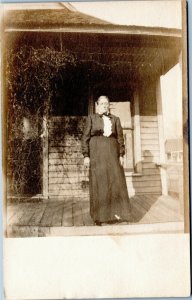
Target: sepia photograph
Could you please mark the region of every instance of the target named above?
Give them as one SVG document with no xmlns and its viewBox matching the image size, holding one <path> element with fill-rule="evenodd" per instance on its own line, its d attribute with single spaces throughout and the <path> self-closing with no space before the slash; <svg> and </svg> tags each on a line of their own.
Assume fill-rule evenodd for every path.
<svg viewBox="0 0 192 300">
<path fill-rule="evenodd" d="M 80 299 L 166 297 L 186 297 L 190 295 L 190 221 L 189 198 L 189 145 L 188 114 L 187 5 L 185 0 L 131 0 L 125 1 L 33 2 L 1 3 L 1 72 L 3 183 L 3 204 L 4 296 L 6 300 L 27 299 Z"/>
<path fill-rule="evenodd" d="M 164 17 L 155 19 L 149 1 L 127 1 L 91 3 L 83 2 L 5 4 L 3 20 L 4 108 L 4 142 L 5 228 L 6 237 L 36 237 L 78 235 L 127 234 L 150 233 L 182 233 L 186 231 L 189 215 L 187 210 L 188 194 L 188 166 L 183 162 L 188 160 L 187 101 L 183 96 L 186 83 L 186 21 L 182 17 L 182 1 L 155 1 L 155 9 L 159 4 L 159 10 L 166 6 L 169 11 L 164 10 Z M 148 3 L 149 10 L 148 15 L 149 20 L 139 18 Z M 134 8 L 137 18 L 132 12 Z M 184 177 L 186 186 L 184 190 Z"/>
</svg>

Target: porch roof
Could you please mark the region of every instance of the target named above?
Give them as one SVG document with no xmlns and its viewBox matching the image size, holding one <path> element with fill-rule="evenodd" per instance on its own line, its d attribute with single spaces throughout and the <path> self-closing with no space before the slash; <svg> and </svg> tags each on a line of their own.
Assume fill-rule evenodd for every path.
<svg viewBox="0 0 192 300">
<path fill-rule="evenodd" d="M 62 3 L 63 4 L 61 9 L 34 9 L 12 10 L 7 10 L 5 14 L 4 22 L 5 30 L 10 31 L 14 30 L 25 31 L 29 30 L 32 31 L 49 31 L 72 32 L 82 32 L 105 33 L 132 34 L 137 35 L 145 34 L 150 35 L 181 37 L 181 30 L 172 28 L 155 27 L 118 25 L 114 24 L 92 16 L 82 13 L 78 11 L 71 5 Z"/>
<path fill-rule="evenodd" d="M 158 76 L 164 74 L 178 62 L 182 46 L 182 30 L 171 28 L 116 25 L 105 21 L 82 13 L 78 11 L 71 6 L 63 3 L 62 9 L 44 9 L 16 10 L 8 10 L 5 15 L 4 22 L 4 28 L 7 33 L 11 34 L 11 39 L 14 40 L 13 35 L 17 31 L 17 38 L 24 43 L 31 41 L 32 44 L 38 46 L 39 40 L 43 46 L 50 46 L 59 49 L 65 49 L 71 52 L 81 61 L 87 62 L 96 71 L 98 68 L 107 69 L 113 73 L 115 72 L 120 82 L 124 79 L 133 81 L 133 78 L 142 78 Z"/>
</svg>

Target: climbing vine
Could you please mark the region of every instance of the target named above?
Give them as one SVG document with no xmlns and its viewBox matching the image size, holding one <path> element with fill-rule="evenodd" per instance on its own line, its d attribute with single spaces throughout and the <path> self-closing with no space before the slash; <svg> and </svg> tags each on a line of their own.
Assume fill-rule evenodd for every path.
<svg viewBox="0 0 192 300">
<path fill-rule="evenodd" d="M 17 50 L 13 49 L 8 50 L 6 64 L 6 75 L 7 91 L 8 107 L 7 118 L 8 122 L 7 129 L 7 138 L 8 186 L 9 193 L 20 195 L 37 193 L 41 191 L 42 181 L 41 171 L 42 165 L 42 141 L 43 127 L 42 129 L 43 118 L 49 114 L 52 108 L 51 103 L 52 98 L 55 92 L 55 78 L 75 67 L 77 63 L 75 57 L 66 51 L 56 51 L 50 48 L 36 49 L 30 46 L 24 46 Z"/>
</svg>

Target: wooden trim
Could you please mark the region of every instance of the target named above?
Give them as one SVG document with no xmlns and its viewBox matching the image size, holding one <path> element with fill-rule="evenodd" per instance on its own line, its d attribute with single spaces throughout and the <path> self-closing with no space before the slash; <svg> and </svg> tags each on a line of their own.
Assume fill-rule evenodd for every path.
<svg viewBox="0 0 192 300">
<path fill-rule="evenodd" d="M 47 124 L 48 121 L 46 116 L 44 116 L 43 119 L 43 196 L 44 198 L 48 198 L 48 128 Z"/>
<path fill-rule="evenodd" d="M 133 135 L 132 128 L 124 128 L 122 125 L 124 138 L 125 147 L 124 164 L 124 172 L 133 171 L 134 169 L 134 161 L 133 144 Z M 128 152 L 129 149 L 129 154 Z"/>
<path fill-rule="evenodd" d="M 139 35 L 143 36 L 145 35 L 159 38 L 163 37 L 172 38 L 181 38 L 181 30 L 177 29 L 157 28 L 144 27 L 134 26 L 131 27 L 118 25 L 107 25 L 103 26 L 105 25 L 96 26 L 98 25 L 88 26 L 84 25 L 80 27 L 81 26 L 74 26 L 76 25 L 70 26 L 63 26 L 63 28 L 61 24 L 60 28 L 7 28 L 6 27 L 5 32 L 55 32 L 84 33 L 89 33 L 110 34 L 129 35 L 133 35 L 137 36 Z"/>
<path fill-rule="evenodd" d="M 160 76 L 157 80 L 156 85 L 156 91 L 157 109 L 157 119 L 158 123 L 159 141 L 159 151 L 160 151 L 159 155 L 160 159 L 160 163 L 161 165 L 165 164 L 165 157 L 164 130 L 163 125 L 162 106 L 161 88 L 160 83 Z M 167 170 L 162 167 L 160 167 L 160 171 L 162 187 L 162 195 L 168 195 L 167 178 Z"/>
<path fill-rule="evenodd" d="M 141 145 L 141 134 L 140 123 L 140 119 L 139 100 L 139 95 L 137 90 L 134 94 L 134 114 L 133 119 L 134 133 L 133 131 L 134 137 L 134 159 L 135 171 L 138 173 L 142 173 L 142 164 Z"/>
</svg>

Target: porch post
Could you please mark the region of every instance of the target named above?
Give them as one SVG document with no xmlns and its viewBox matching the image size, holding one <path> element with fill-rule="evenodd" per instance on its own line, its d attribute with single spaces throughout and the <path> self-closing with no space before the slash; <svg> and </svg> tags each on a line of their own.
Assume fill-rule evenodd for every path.
<svg viewBox="0 0 192 300">
<path fill-rule="evenodd" d="M 95 105 L 93 97 L 93 94 L 91 93 L 89 93 L 88 106 L 88 115 L 91 114 L 93 114 L 95 110 L 94 104 Z"/>
<path fill-rule="evenodd" d="M 141 136 L 140 123 L 140 119 L 139 100 L 139 96 L 138 91 L 135 91 L 134 96 L 134 115 L 133 120 L 134 132 L 134 161 L 135 171 L 138 173 L 142 173 L 142 165 L 141 146 Z"/>
<path fill-rule="evenodd" d="M 167 178 L 167 172 L 165 168 L 163 168 L 163 166 L 165 163 L 165 156 L 164 131 L 163 124 L 162 105 L 161 87 L 160 84 L 160 76 L 157 80 L 156 85 L 156 91 L 157 109 L 157 116 L 158 124 L 159 142 L 159 146 L 160 156 L 159 154 L 160 160 L 160 171 L 162 187 L 162 195 L 168 195 Z"/>
<path fill-rule="evenodd" d="M 47 199 L 48 197 L 48 128 L 47 123 L 48 121 L 46 116 L 43 116 L 43 150 L 43 198 Z"/>
</svg>

